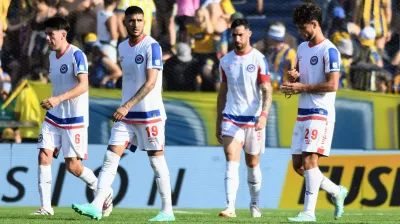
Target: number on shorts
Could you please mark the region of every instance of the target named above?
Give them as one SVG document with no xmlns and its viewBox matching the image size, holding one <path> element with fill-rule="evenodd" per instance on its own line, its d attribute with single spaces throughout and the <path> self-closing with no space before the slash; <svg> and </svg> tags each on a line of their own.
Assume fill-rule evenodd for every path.
<svg viewBox="0 0 400 224">
<path fill-rule="evenodd" d="M 316 140 L 316 139 L 318 135 L 318 131 L 317 129 L 313 129 L 311 132 L 311 138 L 312 140 Z M 303 138 L 308 139 L 308 134 L 309 136 L 310 131 L 311 130 L 307 129 L 305 131 L 305 137 Z"/>
<path fill-rule="evenodd" d="M 259 130 L 257 133 L 257 141 L 260 141 L 261 139 L 261 132 Z"/>
<path fill-rule="evenodd" d="M 158 130 L 157 126 L 152 126 L 150 131 L 150 127 L 146 127 L 146 130 L 148 137 L 152 137 L 150 136 L 156 137 L 158 134 Z"/>
<path fill-rule="evenodd" d="M 80 142 L 80 134 L 76 134 L 75 137 L 75 144 L 79 144 Z"/>
</svg>

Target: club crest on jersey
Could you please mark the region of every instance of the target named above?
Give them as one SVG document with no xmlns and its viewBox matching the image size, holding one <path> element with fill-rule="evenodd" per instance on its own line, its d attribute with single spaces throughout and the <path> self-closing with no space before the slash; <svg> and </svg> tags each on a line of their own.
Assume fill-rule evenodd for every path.
<svg viewBox="0 0 400 224">
<path fill-rule="evenodd" d="M 312 58 L 311 56 L 310 63 L 312 65 L 316 65 L 318 62 L 318 57 L 317 56 L 313 56 Z"/>
<path fill-rule="evenodd" d="M 249 64 L 246 69 L 247 69 L 248 72 L 254 72 L 255 70 L 255 66 L 253 64 Z"/>
<path fill-rule="evenodd" d="M 135 62 L 138 64 L 139 64 L 143 63 L 144 59 L 144 57 L 143 56 L 139 54 L 139 56 L 138 54 L 135 58 Z"/>
<path fill-rule="evenodd" d="M 60 70 L 61 73 L 63 74 L 67 72 L 68 70 L 68 66 L 66 64 L 62 64 L 64 65 L 61 65 Z"/>
</svg>

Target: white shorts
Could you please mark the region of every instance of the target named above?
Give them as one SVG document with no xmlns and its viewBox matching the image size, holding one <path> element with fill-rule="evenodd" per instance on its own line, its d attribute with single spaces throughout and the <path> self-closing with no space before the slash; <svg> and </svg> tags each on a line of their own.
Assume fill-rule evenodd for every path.
<svg viewBox="0 0 400 224">
<path fill-rule="evenodd" d="M 127 147 L 131 144 L 135 145 L 140 149 L 146 151 L 160 151 L 164 150 L 165 140 L 165 121 L 161 121 L 156 123 L 146 124 L 131 124 L 120 121 L 122 122 L 115 122 L 111 131 L 111 136 L 109 140 L 109 145 L 124 145 Z"/>
<path fill-rule="evenodd" d="M 292 138 L 291 153 L 294 154 L 301 154 L 304 152 L 317 153 L 324 156 L 329 156 L 331 148 L 332 141 L 335 123 L 326 121 L 318 120 L 308 120 L 304 121 L 297 121 L 294 130 Z"/>
<path fill-rule="evenodd" d="M 255 131 L 255 128 L 246 128 L 240 127 L 230 122 L 222 122 L 222 136 L 230 136 L 232 137 L 242 144 L 243 148 L 247 154 L 254 155 L 258 155 L 264 153 L 265 149 L 265 127 L 264 129 L 259 131 Z"/>
<path fill-rule="evenodd" d="M 45 121 L 42 124 L 42 125 L 38 140 L 38 149 L 42 148 L 47 149 L 53 151 L 53 155 L 56 159 L 61 149 L 65 158 L 75 158 L 88 159 L 88 147 L 87 128 L 65 129 L 57 127 Z"/>
</svg>

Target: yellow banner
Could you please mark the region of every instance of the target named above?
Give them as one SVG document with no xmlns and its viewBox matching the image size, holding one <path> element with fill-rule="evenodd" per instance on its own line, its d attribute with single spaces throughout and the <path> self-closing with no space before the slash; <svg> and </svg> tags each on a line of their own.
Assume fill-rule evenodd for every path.
<svg viewBox="0 0 400 224">
<path fill-rule="evenodd" d="M 352 209 L 378 209 L 389 209 L 400 208 L 400 154 L 394 154 L 390 155 L 360 155 L 334 156 L 320 159 L 320 168 L 325 176 L 335 182 L 348 188 L 349 192 L 345 202 L 345 208 Z M 305 189 L 304 182 L 304 178 L 299 176 L 293 169 L 290 161 L 283 190 L 281 194 L 280 208 L 291 209 L 302 209 L 304 204 L 304 193 Z M 320 189 L 317 204 L 317 209 L 332 209 L 333 205 L 330 201 L 330 196 L 324 191 Z"/>
</svg>

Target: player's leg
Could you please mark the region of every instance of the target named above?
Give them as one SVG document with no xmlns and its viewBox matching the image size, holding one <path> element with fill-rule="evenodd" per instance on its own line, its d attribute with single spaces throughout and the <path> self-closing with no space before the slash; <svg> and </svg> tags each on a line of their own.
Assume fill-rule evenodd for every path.
<svg viewBox="0 0 400 224">
<path fill-rule="evenodd" d="M 41 203 L 41 207 L 35 212 L 31 214 L 36 215 L 54 215 L 54 211 L 51 205 L 52 174 L 51 167 L 52 159 L 53 155 L 57 157 L 61 143 L 61 139 L 60 134 L 58 128 L 51 125 L 46 122 L 43 122 L 42 125 L 38 140 L 38 148 L 40 149 L 38 157 L 38 186 Z"/>
<path fill-rule="evenodd" d="M 237 192 L 239 185 L 239 175 L 240 157 L 241 151 L 244 141 L 244 130 L 234 124 L 227 122 L 223 122 L 222 125 L 223 147 L 226 160 L 225 184 L 226 202 L 226 207 L 224 211 L 220 212 L 219 216 L 228 217 L 236 217 L 235 208 L 235 204 Z"/>
<path fill-rule="evenodd" d="M 265 150 L 265 130 L 257 131 L 253 128 L 245 128 L 245 140 L 244 144 L 245 156 L 248 174 L 248 184 L 250 196 L 251 197 L 250 206 L 249 205 L 251 216 L 257 218 L 263 216 L 259 207 L 259 196 L 261 188 L 262 182 L 262 175 L 259 162 L 259 157 Z"/>
<path fill-rule="evenodd" d="M 143 125 L 134 125 L 134 130 L 137 137 L 138 148 L 146 151 L 149 159 L 150 164 L 153 170 L 156 182 L 158 192 L 159 192 L 162 203 L 161 211 L 154 217 L 147 221 L 174 221 L 175 219 L 172 206 L 172 198 L 171 191 L 170 176 L 169 169 L 164 156 L 165 134 L 165 122 L 163 121 L 161 122 Z"/>
<path fill-rule="evenodd" d="M 103 210 L 103 205 L 108 204 L 107 201 L 111 194 L 112 195 L 112 190 L 111 185 L 115 178 L 120 159 L 124 151 L 129 143 L 133 135 L 132 126 L 123 122 L 118 122 L 114 123 L 109 141 L 109 145 L 105 154 L 104 159 L 103 165 L 98 178 L 97 193 L 92 203 L 88 204 L 82 204 L 82 205 L 74 203 L 72 204 L 72 208 L 77 212 L 84 215 L 97 220 L 101 219 L 106 212 L 101 210 Z"/>
<path fill-rule="evenodd" d="M 72 174 L 77 177 L 81 179 L 91 189 L 96 193 L 97 187 L 97 178 L 94 174 L 92 170 L 82 165 L 81 160 L 87 159 L 88 155 L 88 149 L 87 128 L 83 128 L 81 129 L 74 129 L 68 130 L 66 129 L 62 130 L 62 147 L 67 170 Z"/>
</svg>

